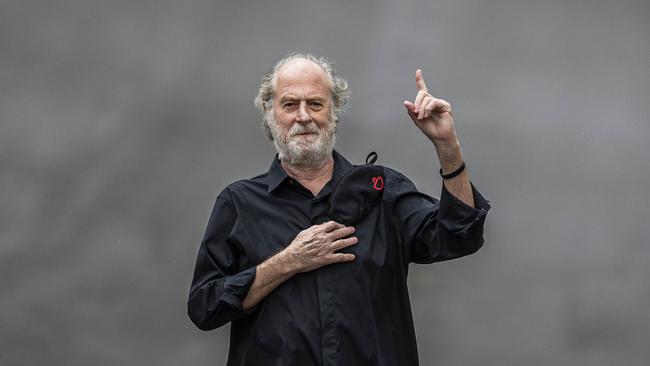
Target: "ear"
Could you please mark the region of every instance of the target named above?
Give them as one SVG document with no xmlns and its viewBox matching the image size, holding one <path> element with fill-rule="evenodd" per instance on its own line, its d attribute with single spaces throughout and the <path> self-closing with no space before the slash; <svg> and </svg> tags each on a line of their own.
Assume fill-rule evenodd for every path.
<svg viewBox="0 0 650 366">
<path fill-rule="evenodd" d="M 263 120 L 263 126 L 266 134 L 269 140 L 272 141 L 274 140 L 272 132 L 267 119 L 265 117 Z"/>
</svg>

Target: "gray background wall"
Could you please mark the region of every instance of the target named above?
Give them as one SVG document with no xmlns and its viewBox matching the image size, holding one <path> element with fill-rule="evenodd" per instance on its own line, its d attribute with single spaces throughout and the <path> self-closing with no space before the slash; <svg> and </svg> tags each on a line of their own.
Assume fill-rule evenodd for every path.
<svg viewBox="0 0 650 366">
<path fill-rule="evenodd" d="M 426 192 L 438 197 L 441 185 L 433 148 L 405 115 L 401 102 L 414 96 L 413 70 L 421 66 L 432 93 L 453 103 L 457 128 L 473 182 L 494 203 L 486 226 L 486 247 L 473 257 L 431 266 L 413 266 L 409 281 L 422 365 L 646 365 L 650 360 L 649 201 L 650 5 L 647 1 L 516 1 L 512 0 L 376 1 L 35 1 L 17 0 L 0 2 L 0 365 L 224 365 L 229 327 L 206 333 L 196 330 L 185 315 L 185 303 L 196 254 L 215 196 L 227 183 L 266 171 L 274 151 L 260 129 L 252 101 L 261 75 L 281 56 L 296 49 L 334 57 L 339 72 L 350 80 L 353 99 L 339 127 L 338 150 L 357 163 L 373 148 L 380 152 L 380 162 L 405 172 Z"/>
</svg>

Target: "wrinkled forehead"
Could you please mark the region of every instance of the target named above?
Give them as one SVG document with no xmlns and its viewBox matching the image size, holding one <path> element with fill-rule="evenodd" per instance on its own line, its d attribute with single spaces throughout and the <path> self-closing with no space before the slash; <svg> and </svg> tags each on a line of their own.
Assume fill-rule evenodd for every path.
<svg viewBox="0 0 650 366">
<path fill-rule="evenodd" d="M 277 93 L 281 93 L 285 88 L 294 88 L 318 90 L 328 93 L 331 88 L 332 82 L 329 76 L 321 66 L 309 60 L 298 58 L 288 62 L 280 67 L 277 72 L 274 79 L 274 88 Z"/>
</svg>

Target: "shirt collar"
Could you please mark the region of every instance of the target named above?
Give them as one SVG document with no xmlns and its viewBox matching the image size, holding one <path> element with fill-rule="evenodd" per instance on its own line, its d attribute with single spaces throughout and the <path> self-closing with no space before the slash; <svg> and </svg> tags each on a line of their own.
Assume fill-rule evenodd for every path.
<svg viewBox="0 0 650 366">
<path fill-rule="evenodd" d="M 285 170 L 282 167 L 277 153 L 276 154 L 270 167 L 268 173 L 268 192 L 272 192 L 289 177 Z M 330 183 L 335 183 L 353 167 L 351 163 L 335 150 L 334 150 L 332 154 L 334 162 L 334 169 L 332 178 Z"/>
</svg>

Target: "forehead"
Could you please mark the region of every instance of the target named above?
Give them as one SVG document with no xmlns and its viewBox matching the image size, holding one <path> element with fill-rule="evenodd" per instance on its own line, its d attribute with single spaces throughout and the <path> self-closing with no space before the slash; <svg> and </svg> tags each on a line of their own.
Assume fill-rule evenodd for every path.
<svg viewBox="0 0 650 366">
<path fill-rule="evenodd" d="M 277 73 L 275 82 L 276 96 L 280 98 L 286 95 L 305 96 L 317 96 L 324 97 L 329 94 L 330 82 L 328 75 L 320 66 L 311 61 L 304 59 L 295 59 L 288 62 L 279 69 Z"/>
</svg>

